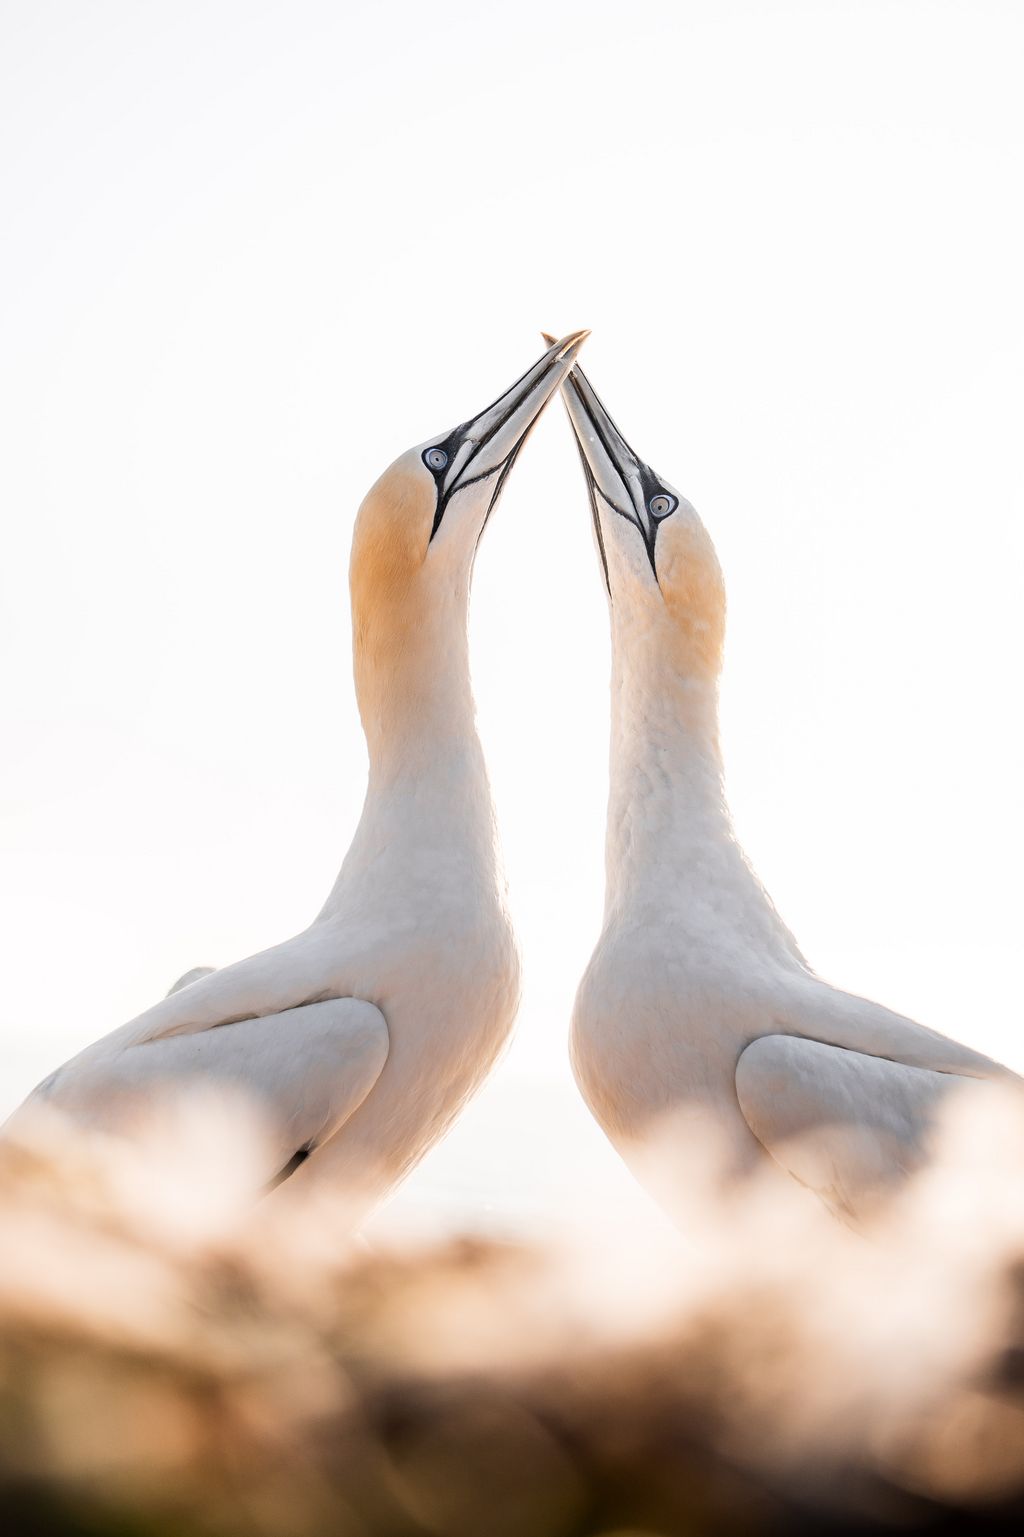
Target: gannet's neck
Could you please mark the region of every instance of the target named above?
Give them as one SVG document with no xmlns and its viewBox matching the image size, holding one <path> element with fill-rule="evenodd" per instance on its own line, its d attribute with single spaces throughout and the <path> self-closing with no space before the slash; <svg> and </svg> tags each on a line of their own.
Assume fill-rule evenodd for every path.
<svg viewBox="0 0 1024 1537">
<path fill-rule="evenodd" d="M 685 880 L 695 864 L 706 864 L 706 850 L 716 850 L 732 838 L 724 795 L 719 735 L 716 683 L 686 678 L 651 655 L 638 655 L 625 637 L 616 636 L 613 654 L 609 807 L 606 846 L 606 907 L 608 911 L 649 895 L 656 900 L 659 889 Z"/>
<path fill-rule="evenodd" d="M 416 601 L 418 594 L 412 591 L 394 625 L 379 613 L 365 622 L 355 618 L 354 667 L 357 698 L 369 750 L 371 786 L 383 788 L 398 781 L 428 782 L 440 775 L 482 768 L 483 758 L 477 734 L 469 664 L 467 598 L 456 590 L 430 602 Z"/>
<path fill-rule="evenodd" d="M 382 631 L 379 612 L 364 626 L 354 612 L 354 652 L 356 692 L 369 750 L 369 772 L 364 807 L 346 857 L 320 917 L 346 911 L 354 889 L 362 912 L 380 902 L 390 910 L 397 904 L 424 898 L 439 908 L 450 894 L 491 892 L 504 887 L 504 875 L 484 757 L 476 728 L 470 680 L 465 604 L 447 612 L 421 612 L 417 625 L 407 633 Z"/>
<path fill-rule="evenodd" d="M 799 951 L 736 840 L 725 795 L 719 735 L 717 674 L 682 667 L 671 646 L 660 645 L 656 634 L 626 629 L 621 623 L 613 627 L 612 705 L 609 808 L 606 845 L 606 922 L 619 915 L 632 922 L 660 922 L 675 914 L 681 932 L 693 926 L 705 945 L 712 932 L 730 928 L 768 952 L 802 962 Z"/>
<path fill-rule="evenodd" d="M 440 897 L 449 889 L 494 889 L 504 878 L 487 772 L 476 726 L 469 666 L 466 593 L 453 584 L 444 595 L 424 593 L 414 582 L 407 587 L 397 608 L 381 602 L 371 609 L 353 605 L 355 683 L 370 756 L 365 805 L 348 854 L 324 910 L 327 915 L 341 903 L 354 878 L 363 900 L 379 888 L 401 901 L 425 884 Z"/>
</svg>

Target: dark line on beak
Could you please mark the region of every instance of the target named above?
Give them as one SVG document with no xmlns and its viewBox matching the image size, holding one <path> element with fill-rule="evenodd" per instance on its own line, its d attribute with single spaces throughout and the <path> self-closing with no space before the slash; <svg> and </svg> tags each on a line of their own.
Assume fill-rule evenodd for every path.
<svg viewBox="0 0 1024 1537">
<path fill-rule="evenodd" d="M 594 479 L 596 493 L 608 506 L 611 510 L 621 517 L 630 522 L 635 526 L 639 527 L 637 520 L 632 512 L 622 507 L 605 493 Z M 588 464 L 588 472 L 592 475 L 590 470 Z"/>
<path fill-rule="evenodd" d="M 622 478 L 619 466 L 621 455 L 612 446 L 600 420 L 595 416 L 585 395 L 579 386 L 572 372 L 569 373 L 569 381 L 610 462 Z M 636 469 L 640 469 L 640 462 L 616 426 L 615 430 L 624 446 L 629 457 Z M 614 426 L 609 415 L 608 421 Z"/>
<path fill-rule="evenodd" d="M 632 512 L 622 509 L 606 495 L 599 485 L 594 484 L 597 494 L 615 513 L 623 518 L 636 528 L 640 534 L 659 588 L 660 584 L 655 562 L 655 542 L 657 534 L 658 524 L 654 522 L 649 535 L 638 517 Z"/>
<path fill-rule="evenodd" d="M 501 470 L 506 461 L 502 460 L 491 468 L 467 480 L 460 479 L 449 494 L 453 494 L 456 490 L 460 491 L 467 488 L 472 485 L 484 481 Z"/>
<path fill-rule="evenodd" d="M 497 503 L 507 478 L 525 442 L 535 426 L 543 409 L 541 406 L 537 411 L 499 468 L 499 476 L 485 513 L 474 549 L 474 557 L 492 512 Z M 484 479 L 486 475 L 477 478 Z"/>
<path fill-rule="evenodd" d="M 493 509 L 496 505 L 515 460 L 519 448 L 524 439 L 520 439 L 520 443 L 514 448 L 506 460 L 500 467 L 500 472 L 493 492 L 488 504 L 474 547 L 474 559 Z"/>
<path fill-rule="evenodd" d="M 450 499 L 456 492 L 498 474 L 500 479 L 486 511 L 481 535 L 516 455 L 538 419 L 546 400 L 537 409 L 522 435 L 506 458 L 490 469 L 466 480 L 466 472 L 474 460 L 502 429 L 533 392 L 540 390 L 560 359 L 552 357 L 541 373 L 523 390 L 511 400 L 510 404 L 485 437 L 477 441 L 450 487 L 444 490 L 440 481 L 437 487 L 437 504 L 428 543 L 428 547 L 439 528 Z M 492 410 L 497 402 L 493 403 L 475 417 L 455 430 L 451 437 L 455 438 L 472 427 L 473 423 Z M 534 364 L 504 394 L 508 395 L 517 390 L 539 365 Z"/>
<path fill-rule="evenodd" d="M 485 438 L 480 439 L 474 446 L 447 495 L 469 483 L 463 478 L 467 469 L 480 452 L 486 447 L 519 409 L 533 392 L 539 389 L 549 376 L 557 359 L 552 359 L 542 373 L 518 395 L 511 401 L 508 407 L 491 429 Z M 533 370 L 531 369 L 518 380 L 505 395 L 517 389 Z M 492 410 L 497 402 L 494 402 L 469 423 L 468 427 Z M 476 479 L 486 478 L 482 476 Z"/>
<path fill-rule="evenodd" d="M 612 600 L 609 569 L 597 501 L 597 488 L 584 452 L 575 430 L 574 433 L 588 491 L 592 520 L 602 565 L 605 583 L 610 602 Z"/>
<path fill-rule="evenodd" d="M 602 558 L 605 562 L 606 585 L 608 581 L 608 571 L 595 501 L 595 495 L 600 497 L 612 511 L 632 524 L 640 534 L 660 593 L 660 584 L 656 566 L 654 545 L 658 526 L 655 522 L 649 537 L 638 516 L 619 506 L 599 486 L 593 474 L 579 435 L 572 423 L 591 498 L 593 513 L 601 542 Z M 620 455 L 613 450 L 601 423 L 595 416 L 571 371 L 568 379 L 584 414 L 592 426 L 609 462 L 625 485 L 625 481 L 620 468 Z M 616 431 L 637 471 L 642 472 L 642 464 L 616 427 Z"/>
</svg>

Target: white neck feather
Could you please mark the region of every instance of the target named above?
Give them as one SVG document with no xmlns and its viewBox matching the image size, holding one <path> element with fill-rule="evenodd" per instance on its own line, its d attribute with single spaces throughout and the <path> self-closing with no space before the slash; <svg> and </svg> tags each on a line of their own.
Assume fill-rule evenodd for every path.
<svg viewBox="0 0 1024 1537">
<path fill-rule="evenodd" d="M 675 913 L 684 929 L 732 926 L 746 938 L 800 960 L 799 951 L 736 840 L 725 795 L 719 736 L 717 679 L 683 675 L 655 633 L 632 631 L 620 624 L 613 627 L 610 787 L 606 845 L 606 923 L 615 916 L 631 921 L 660 921 Z"/>
<path fill-rule="evenodd" d="M 663 887 L 682 879 L 708 849 L 716 849 L 731 838 L 728 810 L 725 803 L 717 723 L 717 695 L 714 685 L 686 680 L 648 655 L 636 657 L 618 636 L 612 670 L 610 789 L 606 847 L 606 904 L 609 911 L 636 899 L 655 898 Z"/>
<path fill-rule="evenodd" d="M 370 783 L 372 791 L 396 784 L 406 785 L 446 781 L 448 774 L 483 768 L 470 676 L 466 610 L 450 603 L 427 613 L 403 646 L 390 656 L 387 677 L 360 701 L 370 758 Z"/>
<path fill-rule="evenodd" d="M 396 901 L 426 885 L 472 884 L 503 879 L 491 795 L 481 743 L 478 737 L 470 678 L 465 605 L 448 604 L 426 614 L 413 635 L 391 653 L 387 675 L 360 678 L 357 667 L 357 687 L 370 758 L 367 792 L 360 823 L 324 913 L 332 911 L 353 876 L 363 894 L 377 889 L 380 882 L 394 890 Z"/>
</svg>

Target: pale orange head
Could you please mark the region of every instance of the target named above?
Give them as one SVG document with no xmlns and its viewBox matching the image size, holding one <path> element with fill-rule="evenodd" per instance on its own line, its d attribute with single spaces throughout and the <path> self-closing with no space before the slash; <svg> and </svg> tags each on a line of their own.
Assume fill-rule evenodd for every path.
<svg viewBox="0 0 1024 1537">
<path fill-rule="evenodd" d="M 567 375 L 588 333 L 580 330 L 552 343 L 538 361 L 488 408 L 461 425 L 402 454 L 378 479 L 359 508 L 353 540 L 350 573 L 357 691 L 367 730 L 397 696 L 412 696 L 425 685 L 426 669 L 443 666 L 445 655 L 462 644 L 473 561 L 481 535 L 522 446 L 545 405 Z"/>
<path fill-rule="evenodd" d="M 576 437 L 589 494 L 594 534 L 615 623 L 650 636 L 681 676 L 708 681 L 716 679 L 722 663 L 726 612 L 724 581 L 713 543 L 691 503 L 633 452 L 580 368 L 575 366 L 561 391 Z"/>
</svg>

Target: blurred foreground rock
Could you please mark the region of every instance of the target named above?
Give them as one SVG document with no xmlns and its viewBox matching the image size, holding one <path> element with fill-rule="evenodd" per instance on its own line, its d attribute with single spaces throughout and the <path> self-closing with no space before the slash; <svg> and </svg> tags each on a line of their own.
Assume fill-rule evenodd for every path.
<svg viewBox="0 0 1024 1537">
<path fill-rule="evenodd" d="M 710 1183 L 693 1206 L 702 1241 L 695 1251 L 623 1232 L 571 1233 L 555 1248 L 466 1239 L 368 1253 L 348 1245 L 332 1208 L 269 1202 L 253 1213 L 216 1171 L 215 1144 L 184 1186 L 165 1179 L 155 1150 L 133 1156 L 49 1124 L 29 1143 L 0 1145 L 0 1502 L 6 1531 L 21 1534 L 261 1534 L 278 1537 L 672 1537 L 688 1534 L 1020 1530 L 1024 1521 L 1024 1213 L 1012 1182 L 979 1198 L 975 1128 L 953 1134 L 955 1159 L 929 1174 L 867 1239 L 839 1229 L 809 1205 L 747 1196 L 740 1205 Z"/>
</svg>

